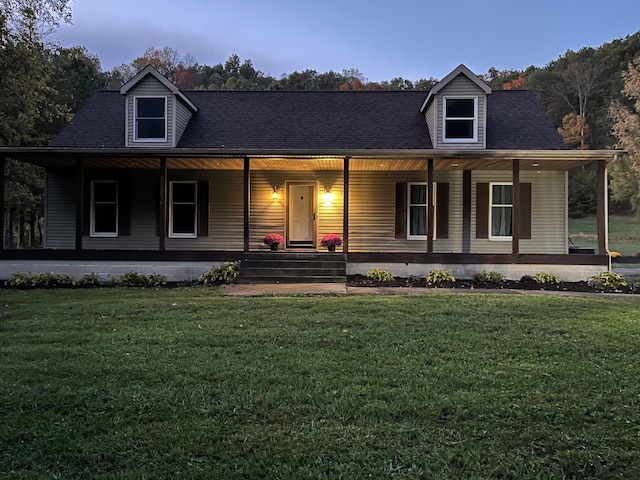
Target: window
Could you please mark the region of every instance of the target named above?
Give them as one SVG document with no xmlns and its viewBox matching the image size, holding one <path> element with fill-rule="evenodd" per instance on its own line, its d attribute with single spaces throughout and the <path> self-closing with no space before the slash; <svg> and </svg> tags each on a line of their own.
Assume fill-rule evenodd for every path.
<svg viewBox="0 0 640 480">
<path fill-rule="evenodd" d="M 477 141 L 477 105 L 478 101 L 477 97 L 470 98 L 448 97 L 444 97 L 444 123 L 443 142 L 473 142 Z"/>
<path fill-rule="evenodd" d="M 512 184 L 500 183 L 492 183 L 490 186 L 490 239 L 505 240 L 511 240 L 512 234 L 512 213 L 513 207 Z"/>
<path fill-rule="evenodd" d="M 169 236 L 179 238 L 192 238 L 197 236 L 197 182 L 191 181 L 174 181 L 170 183 L 170 204 L 169 227 Z"/>
<path fill-rule="evenodd" d="M 134 139 L 137 141 L 166 141 L 166 97 L 137 97 L 135 100 L 135 130 Z"/>
<path fill-rule="evenodd" d="M 427 239 L 427 183 L 409 183 L 407 191 L 408 195 L 408 204 L 407 221 L 409 225 L 407 239 Z M 434 184 L 433 204 L 435 205 L 437 184 Z M 434 217 L 436 210 L 434 207 Z M 436 224 L 434 219 L 434 225 Z"/>
<path fill-rule="evenodd" d="M 91 186 L 91 205 L 90 232 L 91 236 L 102 237 L 114 237 L 118 236 L 118 185 L 117 181 L 92 181 Z"/>
</svg>

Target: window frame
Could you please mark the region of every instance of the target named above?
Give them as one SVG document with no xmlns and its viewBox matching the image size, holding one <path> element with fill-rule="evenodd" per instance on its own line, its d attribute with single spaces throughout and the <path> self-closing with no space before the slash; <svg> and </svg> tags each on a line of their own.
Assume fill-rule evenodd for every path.
<svg viewBox="0 0 640 480">
<path fill-rule="evenodd" d="M 456 95 L 450 95 L 448 96 L 443 96 L 442 105 L 442 139 L 443 143 L 478 143 L 479 105 L 479 101 L 478 96 Z M 447 100 L 473 100 L 474 109 L 474 113 L 473 117 L 447 117 Z M 468 121 L 472 121 L 473 138 L 451 138 L 447 137 L 447 121 L 459 121 L 461 120 Z"/>
<path fill-rule="evenodd" d="M 406 200 L 407 218 L 406 223 L 407 240 L 428 240 L 428 234 L 422 235 L 411 235 L 411 206 L 420 206 L 424 205 L 427 218 L 425 221 L 425 226 L 427 226 L 427 233 L 428 231 L 428 226 L 427 222 L 428 218 L 428 203 L 420 204 L 411 202 L 411 187 L 416 185 L 421 186 L 425 186 L 428 196 L 428 182 L 407 182 L 407 196 Z M 436 206 L 437 192 L 437 182 L 433 182 L 433 199 L 432 203 L 433 207 L 433 239 L 436 240 L 437 238 L 436 228 L 437 224 L 436 220 L 437 212 Z"/>
<path fill-rule="evenodd" d="M 149 95 L 135 96 L 133 98 L 134 113 L 133 118 L 133 142 L 156 142 L 160 143 L 168 141 L 168 98 L 165 96 Z M 138 134 L 138 124 L 139 120 L 156 120 L 161 117 L 138 117 L 138 99 L 161 99 L 164 103 L 164 114 L 163 118 L 164 122 L 164 137 L 150 137 L 152 138 L 140 137 Z"/>
<path fill-rule="evenodd" d="M 493 235 L 493 211 L 494 207 L 505 208 L 511 207 L 511 230 L 513 234 L 513 183 L 509 182 L 489 182 L 489 202 L 488 223 L 489 221 L 488 230 L 488 239 L 491 241 L 512 241 L 512 235 L 505 236 L 503 235 Z M 493 186 L 511 186 L 511 192 L 512 200 L 511 204 L 493 204 Z"/>
<path fill-rule="evenodd" d="M 198 238 L 198 182 L 194 180 L 177 180 L 169 182 L 169 214 L 168 237 L 171 238 Z M 183 205 L 194 205 L 193 229 L 193 233 L 174 233 L 174 204 Z M 173 198 L 174 194 L 174 184 L 189 184 L 193 185 L 194 189 L 193 202 L 174 202 Z"/>
<path fill-rule="evenodd" d="M 91 180 L 90 203 L 90 237 L 107 238 L 114 238 L 119 236 L 119 185 L 117 180 Z M 115 205 L 115 231 L 109 232 L 96 232 L 96 213 L 95 209 L 96 203 L 102 205 Z M 99 183 L 104 183 L 115 184 L 115 197 L 114 201 L 103 201 L 95 202 L 95 185 Z"/>
</svg>

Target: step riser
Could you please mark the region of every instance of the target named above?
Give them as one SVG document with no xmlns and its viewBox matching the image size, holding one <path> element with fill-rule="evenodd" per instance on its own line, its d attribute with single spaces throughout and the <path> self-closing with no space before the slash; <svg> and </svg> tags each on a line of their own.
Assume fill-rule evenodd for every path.
<svg viewBox="0 0 640 480">
<path fill-rule="evenodd" d="M 260 253 L 246 253 L 240 267 L 240 275 L 237 283 L 342 283 L 346 281 L 346 258 L 345 254 L 327 253 L 293 253 L 264 252 Z"/>
</svg>

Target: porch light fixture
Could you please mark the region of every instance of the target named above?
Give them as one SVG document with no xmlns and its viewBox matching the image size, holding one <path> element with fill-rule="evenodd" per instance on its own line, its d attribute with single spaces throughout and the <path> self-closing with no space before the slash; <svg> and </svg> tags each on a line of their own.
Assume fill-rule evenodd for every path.
<svg viewBox="0 0 640 480">
<path fill-rule="evenodd" d="M 325 194 L 324 192 L 323 197 L 324 205 L 327 206 L 331 206 L 335 198 L 334 194 L 329 189 L 325 189 Z"/>
<path fill-rule="evenodd" d="M 533 163 L 532 166 L 535 167 L 539 167 L 539 163 Z"/>
<path fill-rule="evenodd" d="M 273 188 L 272 199 L 274 200 L 278 200 L 279 198 L 279 193 L 277 187 L 274 186 Z"/>
</svg>

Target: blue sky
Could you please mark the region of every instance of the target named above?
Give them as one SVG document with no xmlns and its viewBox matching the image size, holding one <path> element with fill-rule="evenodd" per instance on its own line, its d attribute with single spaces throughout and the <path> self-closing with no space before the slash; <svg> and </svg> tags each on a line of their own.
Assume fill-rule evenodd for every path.
<svg viewBox="0 0 640 480">
<path fill-rule="evenodd" d="M 52 37 L 66 46 L 83 45 L 100 58 L 104 70 L 132 61 L 150 47 L 171 46 L 182 54 L 191 53 L 199 63 L 212 65 L 223 62 L 233 53 L 252 60 L 255 68 L 274 76 L 310 69 L 320 72 L 356 68 L 370 81 L 379 81 L 402 77 L 413 81 L 431 77 L 440 79 L 462 62 L 476 73 L 485 73 L 492 65 L 500 69 L 523 69 L 530 65 L 543 66 L 566 52 L 588 46 L 595 47 L 640 31 L 640 0 L 514 0 L 508 1 L 434 0 L 351 0 L 318 2 L 306 0 L 176 0 L 168 2 L 153 0 L 77 0 L 71 3 L 75 23 L 60 28 Z"/>
</svg>

